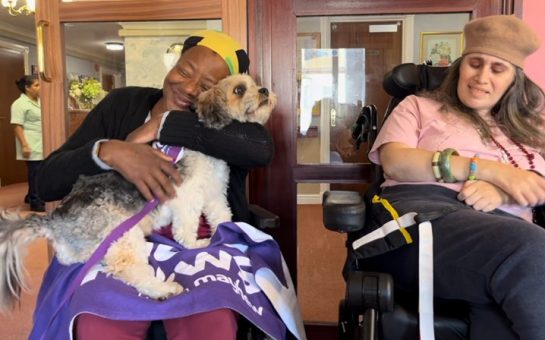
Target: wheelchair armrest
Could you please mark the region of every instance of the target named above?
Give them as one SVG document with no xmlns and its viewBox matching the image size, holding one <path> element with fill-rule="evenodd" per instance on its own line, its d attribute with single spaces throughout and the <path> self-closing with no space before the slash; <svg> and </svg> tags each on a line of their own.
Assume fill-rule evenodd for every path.
<svg viewBox="0 0 545 340">
<path fill-rule="evenodd" d="M 353 271 L 348 274 L 345 300 L 346 306 L 350 311 L 356 314 L 363 314 L 366 310 L 371 308 L 381 312 L 388 312 L 393 310 L 394 306 L 394 295 L 393 280 L 390 274 L 384 273 L 357 271 Z"/>
<path fill-rule="evenodd" d="M 259 206 L 254 204 L 250 204 L 249 207 L 251 222 L 252 225 L 260 230 L 272 228 L 275 228 L 279 226 L 279 217 L 271 212 Z"/>
<path fill-rule="evenodd" d="M 328 191 L 323 194 L 322 209 L 323 207 L 323 222 L 326 228 L 333 231 L 342 232 L 351 232 L 359 230 L 364 226 L 366 209 L 364 200 L 359 193 L 352 191 Z"/>
</svg>

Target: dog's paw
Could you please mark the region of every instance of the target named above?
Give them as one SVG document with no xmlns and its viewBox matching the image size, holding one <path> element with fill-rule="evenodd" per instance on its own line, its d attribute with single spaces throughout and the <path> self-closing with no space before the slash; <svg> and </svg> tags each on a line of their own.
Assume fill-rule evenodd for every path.
<svg viewBox="0 0 545 340">
<path fill-rule="evenodd" d="M 211 239 L 209 238 L 205 238 L 203 239 L 199 239 L 195 241 L 196 248 L 201 248 L 209 246 Z"/>
<path fill-rule="evenodd" d="M 201 239 L 197 239 L 198 235 L 196 231 L 195 232 L 185 229 L 177 228 L 176 225 L 173 225 L 173 236 L 174 240 L 185 247 L 185 248 L 190 249 L 200 248 L 208 246 L 210 242 L 210 238 Z M 194 228 L 195 230 L 198 228 Z"/>
<path fill-rule="evenodd" d="M 207 247 L 210 243 L 210 238 L 200 239 L 196 239 L 192 238 L 191 240 L 184 240 L 183 242 L 179 242 L 186 248 L 191 249 L 202 248 Z"/>
<path fill-rule="evenodd" d="M 163 301 L 173 296 L 181 294 L 184 290 L 183 286 L 176 282 L 165 281 L 158 284 L 153 287 L 153 290 L 148 290 L 145 292 L 140 292 L 143 294 L 151 298 L 156 300 Z"/>
</svg>

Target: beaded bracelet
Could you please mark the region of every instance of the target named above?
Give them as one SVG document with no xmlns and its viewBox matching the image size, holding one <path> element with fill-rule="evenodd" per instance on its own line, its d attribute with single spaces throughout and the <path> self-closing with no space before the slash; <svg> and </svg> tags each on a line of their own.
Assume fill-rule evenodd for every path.
<svg viewBox="0 0 545 340">
<path fill-rule="evenodd" d="M 477 169 L 477 164 L 476 162 L 479 157 L 479 155 L 477 152 L 470 160 L 469 171 L 468 180 L 475 180 L 477 179 L 476 175 Z"/>
<path fill-rule="evenodd" d="M 448 148 L 441 152 L 439 160 L 439 166 L 441 174 L 441 177 L 445 183 L 454 183 L 458 180 L 452 175 L 451 171 L 451 167 L 450 160 L 452 155 L 459 156 L 458 152 L 454 149 Z"/>
<path fill-rule="evenodd" d="M 440 151 L 435 151 L 432 157 L 432 169 L 434 177 L 437 182 L 443 182 L 442 176 L 441 175 L 441 171 L 439 167 L 439 160 L 441 153 Z"/>
</svg>

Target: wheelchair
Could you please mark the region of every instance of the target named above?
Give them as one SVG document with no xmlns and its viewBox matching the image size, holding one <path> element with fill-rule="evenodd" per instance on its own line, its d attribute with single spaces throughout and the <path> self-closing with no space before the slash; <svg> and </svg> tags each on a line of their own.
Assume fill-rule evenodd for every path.
<svg viewBox="0 0 545 340">
<path fill-rule="evenodd" d="M 339 339 L 390 340 L 412 340 L 419 339 L 418 299 L 414 296 L 408 296 L 395 291 L 392 277 L 387 273 L 366 272 L 364 268 L 359 268 L 356 261 L 356 269 L 345 265 L 343 275 L 346 281 L 345 298 L 339 302 L 339 319 L 338 323 Z M 366 207 L 373 193 L 377 192 L 383 177 L 380 166 L 372 165 L 373 169 L 370 187 L 363 196 L 356 192 L 344 191 L 328 191 L 323 194 L 323 215 L 324 225 L 331 230 L 348 234 L 347 247 L 347 265 L 353 255 L 349 246 L 355 238 L 355 232 L 363 228 L 368 214 Z M 383 86 L 386 92 L 392 97 L 386 110 L 385 118 L 397 104 L 407 96 L 423 90 L 432 90 L 437 88 L 446 76 L 448 68 L 408 63 L 398 65 L 384 76 Z M 445 340 L 458 339 L 467 339 L 469 328 L 469 307 L 458 301 L 440 301 L 434 300 L 434 326 L 436 338 Z M 365 141 L 371 146 L 376 136 L 377 109 L 372 105 L 367 105 L 362 111 L 354 129 L 353 137 L 357 145 Z"/>
</svg>

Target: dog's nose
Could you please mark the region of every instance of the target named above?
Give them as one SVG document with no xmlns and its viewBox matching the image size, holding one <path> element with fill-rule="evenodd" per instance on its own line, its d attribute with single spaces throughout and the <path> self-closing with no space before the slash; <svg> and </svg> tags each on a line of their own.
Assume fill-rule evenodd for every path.
<svg viewBox="0 0 545 340">
<path fill-rule="evenodd" d="M 269 94 L 269 92 L 267 88 L 260 88 L 258 92 L 261 94 L 265 95 L 263 96 L 268 96 Z"/>
</svg>

